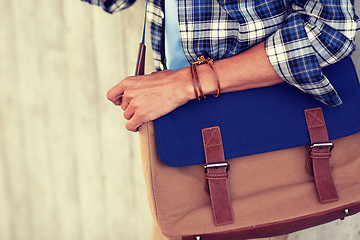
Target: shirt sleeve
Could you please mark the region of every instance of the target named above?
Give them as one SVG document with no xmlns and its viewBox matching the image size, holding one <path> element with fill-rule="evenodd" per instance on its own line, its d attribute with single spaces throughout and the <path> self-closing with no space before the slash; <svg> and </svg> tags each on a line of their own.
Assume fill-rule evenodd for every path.
<svg viewBox="0 0 360 240">
<path fill-rule="evenodd" d="M 104 2 L 103 2 L 100 0 L 82 0 L 80 1 L 87 2 L 92 5 L 101 6 L 106 12 L 111 13 L 113 13 L 127 8 L 131 6 L 136 0 L 107 0 Z"/>
<path fill-rule="evenodd" d="M 290 84 L 309 94 L 313 95 L 318 100 L 330 106 L 336 106 L 342 103 L 340 96 L 322 72 L 322 68 L 343 59 L 351 54 L 355 49 L 354 43 L 356 32 L 360 27 L 359 19 L 355 14 L 353 0 L 287 0 L 284 2 L 290 2 L 289 10 L 289 14 L 283 24 L 274 34 L 267 38 L 265 43 L 266 49 L 269 59 L 278 75 Z"/>
</svg>

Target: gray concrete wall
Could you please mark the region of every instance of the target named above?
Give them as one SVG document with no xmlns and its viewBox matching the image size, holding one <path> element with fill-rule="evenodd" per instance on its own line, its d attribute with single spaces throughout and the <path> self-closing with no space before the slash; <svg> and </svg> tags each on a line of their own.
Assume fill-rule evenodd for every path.
<svg viewBox="0 0 360 240">
<path fill-rule="evenodd" d="M 114 239 L 147 240 L 151 229 L 151 217 L 148 209 L 140 161 L 138 135 L 125 131 L 122 113 L 105 99 L 106 91 L 120 80 L 134 72 L 138 43 L 140 41 L 144 1 L 140 1 L 133 7 L 120 14 L 108 15 L 101 10 L 76 0 L 38 0 L 12 1 L 0 0 L 0 240 L 109 240 Z M 359 230 L 360 215 L 341 222 L 337 222 L 291 235 L 291 239 L 312 240 L 351 240 L 360 239 Z M 359 71 L 360 65 L 358 50 L 355 59 Z M 148 67 L 146 72 L 151 72 L 152 68 Z"/>
</svg>

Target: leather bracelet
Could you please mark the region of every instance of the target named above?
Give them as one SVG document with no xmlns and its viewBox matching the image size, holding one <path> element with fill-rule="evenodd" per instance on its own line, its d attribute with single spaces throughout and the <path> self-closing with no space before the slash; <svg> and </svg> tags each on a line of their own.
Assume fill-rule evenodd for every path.
<svg viewBox="0 0 360 240">
<path fill-rule="evenodd" d="M 200 98 L 198 93 L 196 81 L 194 75 L 193 66 L 195 65 L 190 65 L 190 70 L 192 79 L 193 87 L 196 99 L 201 100 L 201 98 Z"/>
<path fill-rule="evenodd" d="M 210 68 L 212 71 L 214 78 L 216 82 L 217 89 L 217 93 L 213 95 L 216 97 L 218 97 L 221 93 L 221 88 L 219 79 L 217 74 L 213 66 L 213 59 L 207 58 L 206 60 L 204 56 L 199 56 L 201 57 L 198 57 L 196 62 L 192 63 L 195 65 L 208 64 Z"/>
<path fill-rule="evenodd" d="M 214 94 L 215 97 L 218 97 L 221 93 L 221 88 L 219 79 L 217 74 L 213 66 L 213 59 L 208 58 L 207 61 L 207 63 L 211 69 L 214 76 L 215 82 L 216 80 L 217 89 L 217 93 L 216 95 Z"/>
<path fill-rule="evenodd" d="M 197 71 L 196 64 L 193 63 L 191 66 L 193 73 L 193 82 L 195 82 L 195 84 L 199 92 L 198 100 L 202 99 L 199 97 L 206 98 L 206 97 L 203 93 L 199 79 Z"/>
</svg>

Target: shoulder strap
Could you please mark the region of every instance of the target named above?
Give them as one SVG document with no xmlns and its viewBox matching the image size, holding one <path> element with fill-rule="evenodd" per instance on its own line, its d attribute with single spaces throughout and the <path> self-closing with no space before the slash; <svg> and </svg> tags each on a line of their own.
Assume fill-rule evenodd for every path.
<svg viewBox="0 0 360 240">
<path fill-rule="evenodd" d="M 145 55 L 146 51 L 145 40 L 145 33 L 147 16 L 147 12 L 148 0 L 146 0 L 145 13 L 143 31 L 142 40 L 139 46 L 136 68 L 135 72 L 135 76 L 140 75 L 144 75 L 145 65 Z"/>
</svg>

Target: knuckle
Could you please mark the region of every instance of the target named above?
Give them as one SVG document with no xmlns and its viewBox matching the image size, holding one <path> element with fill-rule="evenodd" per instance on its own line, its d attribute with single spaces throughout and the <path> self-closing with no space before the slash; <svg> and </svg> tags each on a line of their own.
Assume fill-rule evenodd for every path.
<svg viewBox="0 0 360 240">
<path fill-rule="evenodd" d="M 128 101 L 134 99 L 135 95 L 133 91 L 129 90 L 125 90 L 123 94 L 123 99 L 127 99 Z"/>
<path fill-rule="evenodd" d="M 137 115 L 140 120 L 144 120 L 146 117 L 146 113 L 143 111 L 137 111 Z"/>
<path fill-rule="evenodd" d="M 129 88 L 128 87 L 128 82 L 125 78 L 121 83 L 122 87 L 125 89 Z"/>
<path fill-rule="evenodd" d="M 124 97 L 126 97 L 127 99 L 131 99 L 135 96 L 134 95 L 132 91 L 127 91 L 125 92 L 124 93 Z"/>
<path fill-rule="evenodd" d="M 137 112 L 141 113 L 141 108 L 139 104 L 138 105 L 137 101 L 133 101 L 132 104 L 133 109 Z"/>
<path fill-rule="evenodd" d="M 131 84 L 131 77 L 127 77 L 123 80 L 122 81 L 121 83 L 122 85 L 125 89 L 129 87 Z"/>
</svg>

